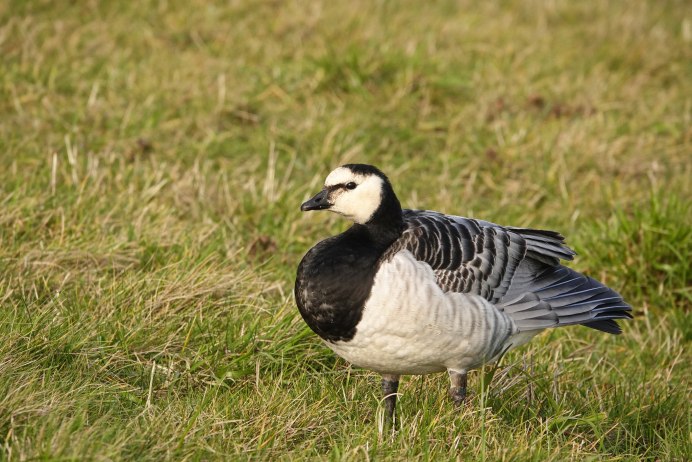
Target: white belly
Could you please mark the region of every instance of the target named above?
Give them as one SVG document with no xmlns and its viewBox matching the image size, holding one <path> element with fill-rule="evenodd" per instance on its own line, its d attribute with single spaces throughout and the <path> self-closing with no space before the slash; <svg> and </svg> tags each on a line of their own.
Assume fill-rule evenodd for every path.
<svg viewBox="0 0 692 462">
<path fill-rule="evenodd" d="M 348 341 L 326 342 L 329 347 L 339 355 L 355 365 L 383 373 L 398 374 L 423 374 L 447 370 L 465 371 L 492 360 L 510 344 L 518 344 L 517 330 L 512 320 L 488 301 L 478 296 L 458 293 L 444 293 L 436 283 L 435 276 L 429 265 L 416 260 L 410 252 L 402 251 L 382 265 L 375 278 L 373 287 L 354 337 Z"/>
</svg>

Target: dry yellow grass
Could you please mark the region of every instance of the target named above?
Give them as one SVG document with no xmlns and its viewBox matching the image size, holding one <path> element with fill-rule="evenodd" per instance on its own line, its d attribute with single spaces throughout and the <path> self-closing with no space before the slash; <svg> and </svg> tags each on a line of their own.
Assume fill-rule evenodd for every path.
<svg viewBox="0 0 692 462">
<path fill-rule="evenodd" d="M 199 1 L 87 2 L 10 1 L 0 4 L 0 378 L 0 459 L 236 459 L 685 460 L 690 458 L 690 293 L 692 140 L 692 8 L 685 1 L 573 2 L 554 0 L 486 2 L 203 2 Z M 561 230 L 580 254 L 574 265 L 621 291 L 638 315 L 617 338 L 578 328 L 550 332 L 504 360 L 485 392 L 476 373 L 469 407 L 457 413 L 446 400 L 444 377 L 411 378 L 402 383 L 401 428 L 393 435 L 380 430 L 377 376 L 350 367 L 327 351 L 301 321 L 292 298 L 293 273 L 303 252 L 316 241 L 345 227 L 336 217 L 299 215 L 298 206 L 333 167 L 349 160 L 377 164 L 390 176 L 405 206 L 440 210 L 513 225 Z"/>
</svg>

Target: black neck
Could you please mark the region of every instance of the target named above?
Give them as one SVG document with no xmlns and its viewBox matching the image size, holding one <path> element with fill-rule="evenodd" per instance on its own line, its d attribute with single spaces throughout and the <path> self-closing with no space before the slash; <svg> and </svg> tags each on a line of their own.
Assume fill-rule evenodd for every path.
<svg viewBox="0 0 692 462">
<path fill-rule="evenodd" d="M 377 244 L 388 246 L 400 236 L 404 229 L 404 224 L 400 202 L 387 182 L 384 186 L 390 191 L 383 191 L 382 198 L 383 201 L 368 222 L 363 225 L 353 225 L 360 231 L 366 233 L 370 240 Z"/>
</svg>

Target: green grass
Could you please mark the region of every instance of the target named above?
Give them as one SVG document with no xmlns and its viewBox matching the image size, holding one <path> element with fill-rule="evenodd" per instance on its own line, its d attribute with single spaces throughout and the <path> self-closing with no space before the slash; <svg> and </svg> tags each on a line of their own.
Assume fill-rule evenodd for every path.
<svg viewBox="0 0 692 462">
<path fill-rule="evenodd" d="M 0 459 L 147 460 L 274 459 L 377 460 L 690 460 L 692 452 L 691 366 L 692 144 L 692 7 L 685 1 L 319 2 L 60 2 L 19 0 L 0 3 L 0 396 Z M 389 174 L 405 206 L 440 210 L 507 224 L 560 230 L 580 255 L 573 266 L 617 288 L 635 308 L 636 317 L 617 338 L 579 327 L 548 332 L 504 358 L 486 390 L 477 371 L 471 375 L 472 399 L 462 411 L 450 406 L 445 374 L 403 380 L 398 432 L 382 431 L 378 376 L 337 359 L 300 320 L 292 295 L 294 272 L 301 255 L 316 241 L 345 228 L 346 223 L 328 214 L 300 214 L 298 207 L 333 167 L 348 161 L 376 163 Z"/>
</svg>

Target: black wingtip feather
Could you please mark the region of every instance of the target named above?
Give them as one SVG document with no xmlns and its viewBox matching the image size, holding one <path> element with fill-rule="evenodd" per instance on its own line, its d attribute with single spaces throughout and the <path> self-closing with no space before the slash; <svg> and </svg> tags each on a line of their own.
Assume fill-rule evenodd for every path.
<svg viewBox="0 0 692 462">
<path fill-rule="evenodd" d="M 617 322 L 611 319 L 602 320 L 581 324 L 590 328 L 615 335 L 618 335 L 622 333 L 622 329 Z"/>
</svg>

